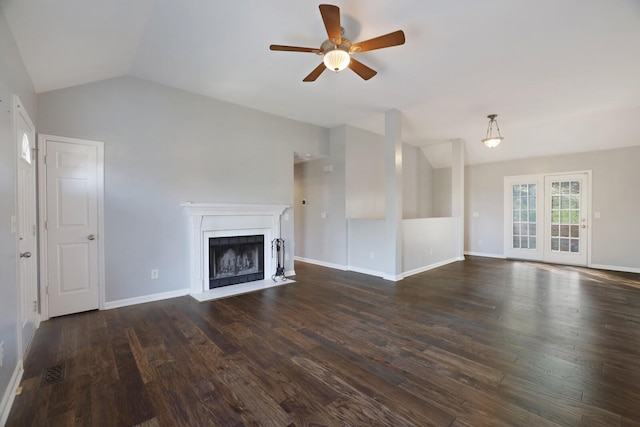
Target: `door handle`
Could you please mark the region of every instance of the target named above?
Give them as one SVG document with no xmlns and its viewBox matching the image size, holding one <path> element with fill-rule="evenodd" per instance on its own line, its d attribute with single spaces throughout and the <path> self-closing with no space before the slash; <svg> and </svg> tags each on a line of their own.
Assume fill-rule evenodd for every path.
<svg viewBox="0 0 640 427">
<path fill-rule="evenodd" d="M 30 258 L 32 256 L 31 252 L 27 252 L 29 251 L 22 253 L 20 253 L 20 257 L 23 258 Z"/>
<path fill-rule="evenodd" d="M 96 239 L 96 238 L 95 234 L 89 234 L 87 238 L 92 241 Z"/>
</svg>

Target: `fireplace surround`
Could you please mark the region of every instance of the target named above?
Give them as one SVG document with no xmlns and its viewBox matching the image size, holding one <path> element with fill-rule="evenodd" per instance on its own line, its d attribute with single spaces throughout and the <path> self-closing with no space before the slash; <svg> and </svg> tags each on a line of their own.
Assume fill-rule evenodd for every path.
<svg viewBox="0 0 640 427">
<path fill-rule="evenodd" d="M 218 298 L 252 291 L 282 284 L 283 282 L 272 282 L 271 275 L 276 271 L 276 259 L 271 257 L 271 241 L 280 236 L 280 222 L 282 214 L 289 206 L 285 205 L 239 204 L 188 203 L 183 203 L 182 207 L 189 220 L 189 242 L 190 295 L 200 301 Z M 262 257 L 264 262 L 264 274 L 265 280 L 254 280 L 210 289 L 210 243 L 210 239 L 243 236 L 257 236 L 263 236 L 264 246 Z"/>
</svg>

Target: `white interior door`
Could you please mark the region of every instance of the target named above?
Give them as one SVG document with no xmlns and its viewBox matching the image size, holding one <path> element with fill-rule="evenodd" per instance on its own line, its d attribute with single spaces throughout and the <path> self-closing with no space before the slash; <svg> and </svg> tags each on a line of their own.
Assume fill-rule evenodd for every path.
<svg viewBox="0 0 640 427">
<path fill-rule="evenodd" d="M 588 176 L 585 172 L 580 174 L 545 176 L 545 206 L 544 261 L 555 263 L 582 265 L 587 265 L 588 241 L 588 233 Z"/>
<path fill-rule="evenodd" d="M 37 220 L 36 207 L 37 195 L 36 188 L 35 129 L 25 109 L 17 96 L 14 96 L 14 122 L 17 153 L 17 211 L 19 295 L 19 333 L 21 354 L 23 356 L 39 323 L 38 306 L 38 283 Z"/>
<path fill-rule="evenodd" d="M 48 313 L 50 317 L 85 311 L 99 308 L 100 302 L 102 235 L 101 217 L 102 201 L 102 143 L 99 142 L 40 135 L 41 148 L 44 152 L 46 215 L 45 225 L 46 243 L 46 273 L 48 296 Z"/>
</svg>

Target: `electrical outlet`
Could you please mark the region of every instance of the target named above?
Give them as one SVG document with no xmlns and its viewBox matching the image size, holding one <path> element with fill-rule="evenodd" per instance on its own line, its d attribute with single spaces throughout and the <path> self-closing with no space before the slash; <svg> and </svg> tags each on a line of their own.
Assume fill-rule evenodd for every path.
<svg viewBox="0 0 640 427">
<path fill-rule="evenodd" d="M 375 258 L 375 254 L 374 252 L 370 252 L 369 256 L 371 257 L 369 258 L 373 260 Z"/>
<path fill-rule="evenodd" d="M 159 275 L 159 270 L 157 269 L 152 269 L 151 272 L 151 279 L 158 279 Z"/>
<path fill-rule="evenodd" d="M 289 254 L 287 253 L 285 253 L 285 261 L 288 261 L 289 259 Z"/>
<path fill-rule="evenodd" d="M 4 341 L 1 341 L 0 344 L 0 367 L 4 366 L 3 365 L 4 353 Z"/>
</svg>

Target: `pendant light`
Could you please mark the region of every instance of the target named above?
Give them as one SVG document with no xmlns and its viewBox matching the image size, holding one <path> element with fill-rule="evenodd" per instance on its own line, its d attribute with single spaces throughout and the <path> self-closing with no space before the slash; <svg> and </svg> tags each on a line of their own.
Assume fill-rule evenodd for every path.
<svg viewBox="0 0 640 427">
<path fill-rule="evenodd" d="M 504 138 L 501 136 L 497 120 L 497 114 L 491 114 L 486 117 L 490 118 L 485 139 L 482 139 L 482 142 L 489 148 L 495 148 L 501 143 Z M 497 130 L 497 136 L 493 136 L 493 125 L 495 122 L 496 132 Z"/>
</svg>

